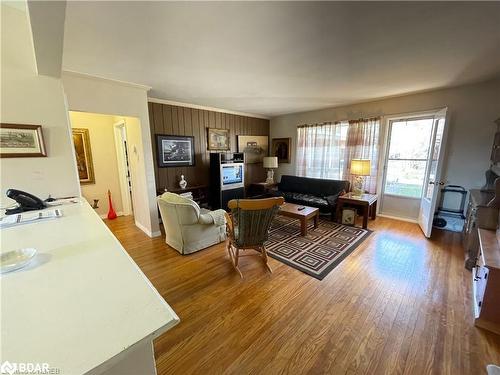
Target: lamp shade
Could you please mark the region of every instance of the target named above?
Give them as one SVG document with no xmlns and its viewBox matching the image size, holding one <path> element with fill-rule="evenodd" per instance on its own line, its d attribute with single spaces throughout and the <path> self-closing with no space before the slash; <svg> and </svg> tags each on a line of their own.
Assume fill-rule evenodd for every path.
<svg viewBox="0 0 500 375">
<path fill-rule="evenodd" d="M 263 167 L 266 168 L 270 169 L 273 168 L 278 168 L 278 158 L 274 156 L 272 157 L 264 157 L 263 160 Z"/>
<path fill-rule="evenodd" d="M 354 175 L 364 176 L 368 176 L 370 175 L 371 167 L 371 163 L 369 159 L 353 159 L 351 160 L 350 169 L 350 173 Z"/>
</svg>

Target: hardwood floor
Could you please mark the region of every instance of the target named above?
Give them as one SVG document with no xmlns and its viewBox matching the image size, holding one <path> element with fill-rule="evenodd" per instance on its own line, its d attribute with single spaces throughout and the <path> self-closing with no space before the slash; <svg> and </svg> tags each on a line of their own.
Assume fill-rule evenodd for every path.
<svg viewBox="0 0 500 375">
<path fill-rule="evenodd" d="M 426 241 L 417 225 L 383 218 L 369 222 L 372 235 L 321 282 L 271 258 L 273 273 L 269 275 L 259 258 L 243 257 L 240 265 L 244 279 L 233 269 L 222 244 L 184 257 L 165 244 L 163 238 L 150 239 L 134 225 L 131 216 L 106 222 L 128 252 L 181 319 L 180 324 L 155 340 L 155 352 L 159 374 L 277 374 L 281 373 L 300 374 L 484 374 L 487 363 L 500 363 L 500 337 L 473 326 L 471 299 L 471 275 L 463 266 L 464 259 L 459 234 L 436 231 L 435 239 Z"/>
</svg>

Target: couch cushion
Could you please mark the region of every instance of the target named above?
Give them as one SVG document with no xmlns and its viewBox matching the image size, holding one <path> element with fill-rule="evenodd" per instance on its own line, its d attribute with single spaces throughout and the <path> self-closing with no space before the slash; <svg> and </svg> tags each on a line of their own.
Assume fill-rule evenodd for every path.
<svg viewBox="0 0 500 375">
<path fill-rule="evenodd" d="M 328 208 L 328 203 L 326 199 L 312 195 L 300 193 L 286 192 L 282 192 L 283 196 L 287 202 L 301 204 L 308 206 L 315 207 L 323 207 Z"/>
<path fill-rule="evenodd" d="M 304 202 L 305 205 L 316 207 L 328 207 L 328 203 L 327 200 L 320 197 L 314 196 L 313 195 L 301 194 L 301 197 L 298 199 L 303 202 Z"/>
<path fill-rule="evenodd" d="M 345 193 L 345 192 L 343 189 L 342 191 L 336 194 L 331 195 L 327 196 L 324 197 L 330 206 L 335 206 L 337 202 L 339 196 Z"/>
</svg>

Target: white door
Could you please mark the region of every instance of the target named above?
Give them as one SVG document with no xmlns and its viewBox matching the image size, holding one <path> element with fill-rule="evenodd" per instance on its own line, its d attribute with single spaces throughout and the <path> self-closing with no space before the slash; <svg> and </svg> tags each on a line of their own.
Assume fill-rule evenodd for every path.
<svg viewBox="0 0 500 375">
<path fill-rule="evenodd" d="M 130 173 L 128 159 L 128 152 L 126 144 L 126 125 L 124 121 L 114 124 L 115 141 L 115 145 L 117 156 L 119 179 L 121 193 L 122 199 L 123 215 L 129 215 L 133 213 L 131 194 Z"/>
<path fill-rule="evenodd" d="M 446 108 L 436 113 L 434 119 L 431 142 L 429 149 L 424 186 L 418 218 L 418 222 L 425 236 L 429 238 L 431 235 L 433 220 L 440 188 L 444 183 L 441 179 L 441 174 L 444 155 L 446 128 Z"/>
<path fill-rule="evenodd" d="M 429 154 L 434 126 L 434 113 L 394 116 L 388 119 L 387 142 L 386 151 L 380 195 L 379 208 L 381 215 L 417 222 L 420 208 L 420 204 L 423 194 Z"/>
</svg>

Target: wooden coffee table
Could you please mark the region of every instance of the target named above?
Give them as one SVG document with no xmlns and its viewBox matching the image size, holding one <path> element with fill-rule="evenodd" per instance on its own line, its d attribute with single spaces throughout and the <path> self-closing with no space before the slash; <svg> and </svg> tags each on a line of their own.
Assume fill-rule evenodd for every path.
<svg viewBox="0 0 500 375">
<path fill-rule="evenodd" d="M 314 221 L 314 228 L 318 228 L 319 218 L 319 209 L 317 208 L 300 205 L 285 202 L 280 208 L 278 214 L 300 220 L 301 224 L 301 236 L 307 236 L 307 221 L 312 218 Z M 299 211 L 299 207 L 303 207 L 305 208 Z"/>
</svg>

